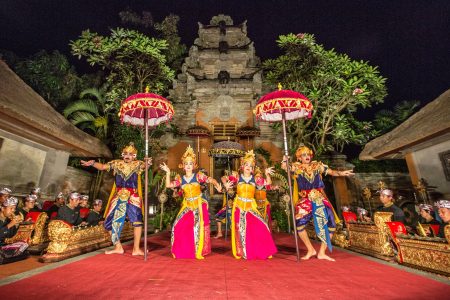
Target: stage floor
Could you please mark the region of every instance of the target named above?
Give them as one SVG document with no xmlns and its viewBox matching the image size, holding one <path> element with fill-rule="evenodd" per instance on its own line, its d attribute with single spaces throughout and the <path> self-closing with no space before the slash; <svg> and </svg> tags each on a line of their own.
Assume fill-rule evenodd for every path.
<svg viewBox="0 0 450 300">
<path fill-rule="evenodd" d="M 170 235 L 166 232 L 149 236 L 148 243 L 150 252 L 146 263 L 142 257 L 132 257 L 130 251 L 131 245 L 126 246 L 127 252 L 123 255 L 105 255 L 98 252 L 62 263 L 55 264 L 55 268 L 51 269 L 51 263 L 42 268 L 0 280 L 0 294 L 2 299 L 54 299 L 63 297 L 65 299 L 187 299 L 353 299 L 357 298 L 372 299 L 447 299 L 450 293 L 450 282 L 447 278 L 429 275 L 425 273 L 383 262 L 344 250 L 335 249 L 332 255 L 337 262 L 322 261 L 315 258 L 297 263 L 293 237 L 286 234 L 275 234 L 275 240 L 279 251 L 271 260 L 257 261 L 236 260 L 232 256 L 229 241 L 212 239 L 212 253 L 203 260 L 177 260 L 172 258 L 170 251 Z M 301 249 L 302 255 L 307 251 Z"/>
</svg>

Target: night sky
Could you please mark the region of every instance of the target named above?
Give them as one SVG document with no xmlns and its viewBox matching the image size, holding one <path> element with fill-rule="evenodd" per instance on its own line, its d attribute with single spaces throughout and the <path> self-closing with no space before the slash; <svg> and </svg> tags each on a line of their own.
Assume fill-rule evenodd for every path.
<svg viewBox="0 0 450 300">
<path fill-rule="evenodd" d="M 231 15 L 236 25 L 247 19 L 249 37 L 254 41 L 257 55 L 263 59 L 275 57 L 279 54 L 275 41 L 279 34 L 308 32 L 315 34 L 317 41 L 328 49 L 334 48 L 339 52 L 344 52 L 354 59 L 368 60 L 373 65 L 378 65 L 383 76 L 388 78 L 388 96 L 385 103 L 375 109 L 386 108 L 399 101 L 406 100 L 419 100 L 424 104 L 434 99 L 450 87 L 450 0 L 360 1 L 322 1 L 314 0 L 304 1 L 268 0 L 228 1 L 206 0 L 201 1 L 185 0 L 136 1 L 116 0 L 101 1 L 93 0 L 62 1 L 14 0 L 10 1 L 0 0 L 0 48 L 10 50 L 21 56 L 28 56 L 42 49 L 51 50 L 56 49 L 70 57 L 69 40 L 75 39 L 87 28 L 107 35 L 109 28 L 120 26 L 118 13 L 128 7 L 138 12 L 145 10 L 150 11 L 157 22 L 161 21 L 166 15 L 173 13 L 181 16 L 180 33 L 183 43 L 190 47 L 197 35 L 198 23 L 208 24 L 212 16 L 222 13 Z M 89 71 L 84 63 L 69 57 L 80 73 Z"/>
</svg>

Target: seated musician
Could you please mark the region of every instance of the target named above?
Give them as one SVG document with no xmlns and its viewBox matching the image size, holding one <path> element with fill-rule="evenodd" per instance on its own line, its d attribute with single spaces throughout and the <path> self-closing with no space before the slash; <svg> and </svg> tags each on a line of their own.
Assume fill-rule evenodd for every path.
<svg viewBox="0 0 450 300">
<path fill-rule="evenodd" d="M 444 223 L 440 224 L 438 236 L 445 239 L 445 235 L 444 230 L 445 226 L 450 225 L 450 200 L 440 200 L 435 204 L 439 211 L 439 215 Z"/>
<path fill-rule="evenodd" d="M 46 212 L 50 219 L 56 218 L 53 216 L 58 213 L 59 208 L 61 208 L 65 203 L 64 195 L 61 191 L 57 196 L 54 202 L 48 209 Z"/>
<path fill-rule="evenodd" d="M 5 239 L 13 237 L 17 233 L 20 222 L 23 220 L 21 215 L 15 215 L 15 212 L 18 202 L 17 198 L 13 197 L 9 197 L 8 199 L 4 200 L 1 206 L 0 215 L 0 264 L 8 262 L 7 260 L 13 259 L 17 259 L 17 257 L 23 256 L 28 244 L 24 242 L 17 242 L 9 245 L 5 245 Z"/>
<path fill-rule="evenodd" d="M 80 213 L 76 206 L 78 206 L 80 201 L 79 194 L 75 192 L 74 192 L 70 194 L 69 198 L 69 202 L 58 210 L 58 213 L 56 219 L 64 221 L 74 226 L 83 225 L 81 226 L 88 224 L 82 220 L 80 216 Z"/>
<path fill-rule="evenodd" d="M 31 194 L 26 196 L 23 202 L 23 207 L 16 210 L 16 213 L 20 213 L 25 221 L 30 221 L 31 219 L 32 218 L 26 219 L 25 219 L 28 213 L 30 212 L 41 211 L 35 206 L 36 204 L 37 199 L 36 195 L 33 195 Z"/>
<path fill-rule="evenodd" d="M 420 204 L 419 207 L 419 213 L 421 217 L 420 223 L 423 224 L 440 224 L 440 222 L 435 219 L 435 213 L 432 205 L 426 204 Z"/>
<path fill-rule="evenodd" d="M 392 221 L 396 221 L 400 222 L 405 223 L 405 215 L 402 209 L 397 206 L 394 204 L 393 191 L 388 189 L 384 189 L 380 191 L 380 201 L 383 205 L 378 207 L 375 211 L 382 212 L 392 212 L 393 214 Z"/>
<path fill-rule="evenodd" d="M 98 199 L 95 199 L 93 203 L 93 209 L 91 209 L 86 219 L 86 222 L 91 226 L 96 226 L 100 224 L 103 224 L 103 217 L 101 213 L 100 213 L 102 209 L 102 200 Z"/>
<path fill-rule="evenodd" d="M 35 207 L 40 210 L 37 211 L 41 211 L 42 210 L 41 195 L 41 189 L 40 187 L 36 187 L 31 190 L 29 195 L 34 195 L 36 198 Z"/>
<path fill-rule="evenodd" d="M 363 208 L 359 207 L 357 209 L 357 213 L 358 221 L 363 222 L 370 222 L 372 221 L 367 210 Z"/>
<path fill-rule="evenodd" d="M 15 215 L 15 212 L 18 202 L 17 198 L 13 197 L 10 197 L 2 203 L 0 215 L 0 245 L 3 245 L 6 238 L 10 238 L 14 236 L 17 232 L 20 222 L 24 219 L 19 215 Z"/>
<path fill-rule="evenodd" d="M 0 189 L 0 204 L 1 206 L 3 202 L 9 198 L 12 192 L 9 188 L 4 188 Z"/>
<path fill-rule="evenodd" d="M 79 207 L 82 208 L 89 208 L 89 202 L 88 204 L 89 196 L 84 194 L 82 195 L 80 195 L 80 200 Z"/>
</svg>

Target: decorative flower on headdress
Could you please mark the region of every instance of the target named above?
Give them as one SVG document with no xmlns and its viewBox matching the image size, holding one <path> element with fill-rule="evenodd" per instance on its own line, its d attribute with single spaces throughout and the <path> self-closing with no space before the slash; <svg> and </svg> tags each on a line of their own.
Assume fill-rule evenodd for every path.
<svg viewBox="0 0 450 300">
<path fill-rule="evenodd" d="M 255 155 L 253 151 L 254 150 L 250 150 L 245 153 L 244 157 L 241 158 L 241 166 L 248 162 L 249 163 L 253 166 L 255 166 Z"/>
<path fill-rule="evenodd" d="M 194 168 L 196 165 L 196 156 L 192 147 L 189 145 L 186 150 L 181 159 L 182 160 L 182 164 L 179 165 L 180 168 L 183 168 L 183 166 L 186 162 L 190 161 L 194 163 Z"/>
<path fill-rule="evenodd" d="M 254 176 L 256 177 L 260 176 L 259 177 L 263 176 L 263 172 L 261 170 L 258 166 L 255 167 Z"/>
<path fill-rule="evenodd" d="M 299 160 L 301 158 L 302 154 L 306 154 L 305 153 L 313 157 L 313 153 L 314 154 L 312 150 L 306 146 L 302 145 L 304 146 L 301 146 L 297 149 L 295 154 L 297 159 Z"/>
<path fill-rule="evenodd" d="M 124 153 L 128 153 L 133 154 L 134 157 L 136 157 L 137 153 L 137 149 L 135 147 L 133 142 L 130 142 L 127 146 L 123 148 L 122 153 L 122 154 Z"/>
</svg>

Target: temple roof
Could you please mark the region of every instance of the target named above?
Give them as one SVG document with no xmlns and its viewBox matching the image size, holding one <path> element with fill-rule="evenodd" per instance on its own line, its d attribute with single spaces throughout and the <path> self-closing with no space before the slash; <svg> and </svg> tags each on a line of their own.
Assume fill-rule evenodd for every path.
<svg viewBox="0 0 450 300">
<path fill-rule="evenodd" d="M 403 158 L 407 151 L 422 149 L 445 140 L 450 140 L 450 90 L 448 90 L 428 104 L 401 124 L 389 132 L 367 143 L 364 148 L 359 157 L 361 160 L 390 159 Z"/>
<path fill-rule="evenodd" d="M 112 157 L 111 152 L 107 146 L 98 139 L 84 132 L 73 125 L 64 117 L 55 110 L 39 95 L 10 69 L 5 62 L 0 60 L 0 129 L 33 141 L 39 144 L 55 149 L 69 152 L 72 156 L 87 157 Z"/>
</svg>

